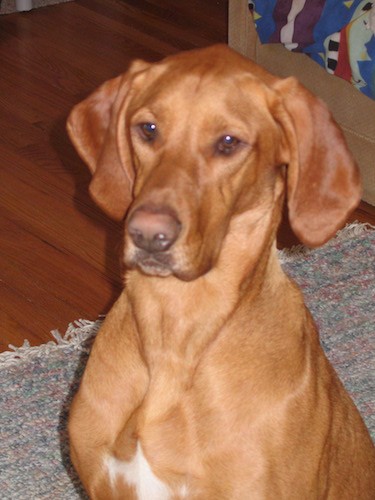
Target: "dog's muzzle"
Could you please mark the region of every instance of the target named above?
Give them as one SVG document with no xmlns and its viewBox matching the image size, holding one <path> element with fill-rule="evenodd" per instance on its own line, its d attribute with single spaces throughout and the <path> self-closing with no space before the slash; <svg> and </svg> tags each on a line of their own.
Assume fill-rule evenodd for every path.
<svg viewBox="0 0 375 500">
<path fill-rule="evenodd" d="M 132 255 L 128 263 L 132 267 L 138 267 L 147 274 L 162 276 L 166 276 L 172 273 L 173 261 L 172 253 L 169 251 L 177 240 L 181 230 L 181 224 L 173 211 L 166 207 L 160 208 L 140 207 L 131 214 L 127 223 L 127 232 L 130 237 L 133 247 Z"/>
</svg>

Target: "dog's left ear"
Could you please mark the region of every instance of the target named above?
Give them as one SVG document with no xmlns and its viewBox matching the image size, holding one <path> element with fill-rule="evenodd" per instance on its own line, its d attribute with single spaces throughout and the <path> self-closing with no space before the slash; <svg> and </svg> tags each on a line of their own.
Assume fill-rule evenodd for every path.
<svg viewBox="0 0 375 500">
<path fill-rule="evenodd" d="M 280 94 L 282 104 L 276 113 L 276 119 L 283 129 L 286 140 L 283 153 L 287 167 L 287 193 L 289 218 L 293 231 L 303 243 L 313 247 L 325 243 L 345 222 L 349 214 L 359 204 L 361 193 L 359 170 L 347 146 L 342 132 L 334 120 L 326 105 L 300 84 L 294 77 L 277 81 L 272 87 Z"/>
<path fill-rule="evenodd" d="M 125 123 L 125 114 L 127 106 L 129 92 L 134 75 L 148 68 L 149 64 L 142 61 L 134 61 L 127 72 L 120 76 L 104 83 L 83 101 L 74 107 L 68 118 L 67 127 L 70 138 L 81 157 L 88 166 L 93 176 L 90 186 L 90 194 L 100 207 L 111 217 L 119 220 L 123 218 L 132 199 L 132 192 L 134 177 L 134 173 L 127 141 Z"/>
</svg>

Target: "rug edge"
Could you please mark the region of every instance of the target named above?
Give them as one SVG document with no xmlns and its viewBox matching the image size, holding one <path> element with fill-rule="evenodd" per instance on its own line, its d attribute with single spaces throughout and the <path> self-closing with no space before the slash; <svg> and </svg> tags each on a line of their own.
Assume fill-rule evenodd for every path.
<svg viewBox="0 0 375 500">
<path fill-rule="evenodd" d="M 92 321 L 84 319 L 80 319 L 70 323 L 64 335 L 61 335 L 57 329 L 50 332 L 53 339 L 43 344 L 36 346 L 30 346 L 29 340 L 24 340 L 23 345 L 19 347 L 11 345 L 8 346 L 10 350 L 0 353 L 0 370 L 8 368 L 29 360 L 42 357 L 47 356 L 52 352 L 59 350 L 71 350 L 89 353 L 89 347 L 85 345 L 88 339 L 95 336 L 103 322 L 104 317 L 99 317 L 96 321 Z"/>
<path fill-rule="evenodd" d="M 293 262 L 293 260 L 320 250 L 323 248 L 328 248 L 339 241 L 344 241 L 367 233 L 375 230 L 375 226 L 369 223 L 364 223 L 357 221 L 347 224 L 332 237 L 328 242 L 321 246 L 316 248 L 310 248 L 302 244 L 296 245 L 290 248 L 286 248 L 278 251 L 278 256 L 281 263 Z"/>
</svg>

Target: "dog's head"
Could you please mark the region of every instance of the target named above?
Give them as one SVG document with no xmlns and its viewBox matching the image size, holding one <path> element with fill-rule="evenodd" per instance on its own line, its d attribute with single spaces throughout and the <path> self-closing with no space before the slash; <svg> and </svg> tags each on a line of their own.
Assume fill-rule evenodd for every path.
<svg viewBox="0 0 375 500">
<path fill-rule="evenodd" d="M 215 264 L 232 219 L 246 212 L 254 214 L 254 224 L 261 224 L 263 215 L 272 209 L 280 195 L 280 186 L 286 186 L 289 216 L 292 228 L 301 241 L 311 246 L 321 245 L 334 234 L 360 200 L 359 173 L 341 133 L 324 104 L 292 78 L 280 80 L 225 46 L 220 45 L 171 56 L 156 64 L 135 61 L 126 73 L 105 83 L 89 97 L 73 109 L 68 121 L 69 134 L 79 153 L 93 174 L 90 191 L 97 203 L 112 217 L 122 219 L 126 214 L 125 261 L 130 267 L 139 266 L 145 273 L 165 276 L 172 274 L 184 280 L 191 280 L 205 273 Z"/>
</svg>

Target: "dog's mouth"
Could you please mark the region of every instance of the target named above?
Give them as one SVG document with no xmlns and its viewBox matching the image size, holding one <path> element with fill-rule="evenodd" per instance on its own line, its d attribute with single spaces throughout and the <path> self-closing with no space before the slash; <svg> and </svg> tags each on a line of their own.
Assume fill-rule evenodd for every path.
<svg viewBox="0 0 375 500">
<path fill-rule="evenodd" d="M 187 282 L 192 281 L 209 271 L 209 269 L 204 269 L 203 271 L 199 271 L 193 267 L 179 265 L 175 259 L 172 253 L 161 253 L 151 254 L 143 250 L 137 250 L 131 257 L 125 255 L 125 265 L 130 269 L 138 269 L 146 275 L 151 276 L 163 277 L 173 276 L 180 280 Z"/>
<path fill-rule="evenodd" d="M 125 260 L 126 265 L 131 268 L 137 268 L 147 275 L 154 276 L 165 277 L 170 276 L 173 272 L 173 259 L 171 255 L 167 253 L 162 253 L 150 254 L 143 250 L 138 250 L 135 254 L 133 258 L 129 260 Z"/>
</svg>

